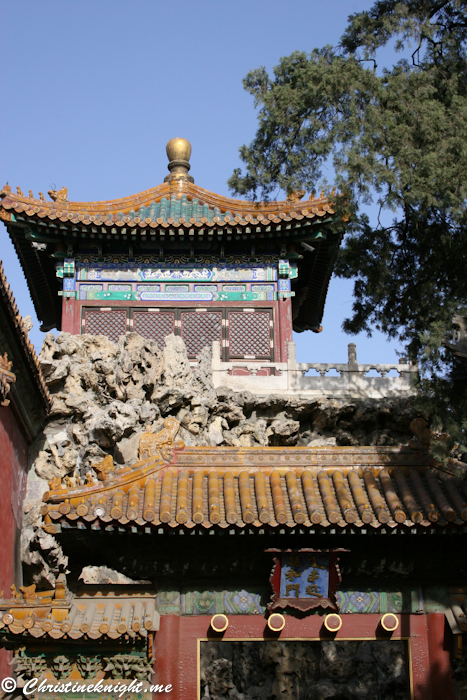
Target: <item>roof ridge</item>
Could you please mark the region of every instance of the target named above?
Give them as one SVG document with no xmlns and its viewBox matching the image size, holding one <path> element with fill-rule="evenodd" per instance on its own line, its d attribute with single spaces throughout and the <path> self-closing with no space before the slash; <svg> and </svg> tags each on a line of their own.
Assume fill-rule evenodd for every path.
<svg viewBox="0 0 467 700">
<path fill-rule="evenodd" d="M 185 199 L 190 202 L 199 199 L 198 206 L 207 205 L 210 213 L 214 213 L 218 224 L 257 221 L 267 223 L 288 215 L 310 218 L 334 213 L 329 198 L 322 193 L 317 199 L 312 192 L 309 200 L 302 201 L 300 196 L 271 202 L 256 202 L 225 197 L 183 180 L 170 183 L 165 183 L 129 196 L 112 200 L 78 201 L 70 201 L 66 195 L 62 196 L 53 191 L 54 201 L 47 201 L 43 198 L 26 197 L 22 192 L 12 194 L 10 185 L 5 185 L 0 192 L 0 217 L 10 221 L 11 214 L 8 210 L 13 209 L 19 212 L 23 211 L 29 216 L 39 215 L 41 218 L 66 214 L 67 218 L 72 220 L 82 215 L 105 215 L 100 223 L 118 221 L 117 214 L 127 215 L 160 203 L 164 198 L 169 202 Z M 187 222 L 183 216 L 178 216 L 179 221 L 188 225 L 199 223 L 199 217 L 191 217 Z M 151 216 L 135 223 L 146 224 L 157 220 Z M 162 223 L 163 216 L 158 218 L 157 223 Z M 114 221 L 108 220 L 110 215 Z M 76 217 L 70 217 L 74 212 Z"/>
</svg>

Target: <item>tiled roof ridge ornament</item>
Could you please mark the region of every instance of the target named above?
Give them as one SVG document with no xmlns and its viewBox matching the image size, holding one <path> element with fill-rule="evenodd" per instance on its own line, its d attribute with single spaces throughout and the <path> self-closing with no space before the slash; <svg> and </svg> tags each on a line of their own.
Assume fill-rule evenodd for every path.
<svg viewBox="0 0 467 700">
<path fill-rule="evenodd" d="M 15 383 L 16 379 L 16 375 L 11 370 L 13 362 L 8 360 L 6 351 L 2 357 L 0 354 L 0 405 L 5 407 L 9 405 L 10 401 L 6 396 L 10 392 L 11 384 Z"/>
<path fill-rule="evenodd" d="M 409 446 L 415 449 L 427 449 L 430 447 L 432 440 L 432 433 L 428 427 L 427 422 L 424 418 L 419 417 L 412 420 L 410 424 L 410 428 L 414 435 L 414 436 L 409 442 Z"/>
<path fill-rule="evenodd" d="M 175 180 L 194 183 L 194 178 L 187 173 L 191 167 L 189 162 L 191 154 L 191 145 L 189 141 L 183 138 L 173 138 L 167 142 L 166 150 L 169 161 L 168 168 L 171 174 L 164 178 L 164 181 L 169 183 Z"/>
<path fill-rule="evenodd" d="M 68 589 L 65 574 L 60 573 L 55 580 L 55 588 L 51 590 L 36 591 L 36 584 L 32 584 L 28 586 L 20 586 L 19 590 L 14 583 L 9 588 L 11 592 L 10 597 L 4 597 L 4 591 L 0 590 L 0 605 L 3 607 L 9 606 L 20 607 L 29 607 L 32 605 L 40 606 L 41 605 L 48 605 L 53 601 L 63 601 L 64 606 L 71 599 L 72 595 Z"/>
<path fill-rule="evenodd" d="M 287 195 L 286 202 L 289 203 L 296 203 L 300 201 L 305 196 L 306 192 L 305 190 L 297 190 L 291 192 Z"/>
<path fill-rule="evenodd" d="M 0 370 L 2 370 L 11 373 L 12 363 L 13 365 L 12 361 L 10 361 L 9 362 L 7 353 L 5 352 L 3 356 L 4 357 L 0 356 Z"/>
<path fill-rule="evenodd" d="M 61 203 L 68 203 L 68 195 L 66 187 L 63 187 L 59 190 L 52 189 L 48 191 L 49 195 L 54 202 Z"/>
<path fill-rule="evenodd" d="M 106 455 L 101 462 L 92 465 L 92 467 L 95 471 L 99 473 L 98 479 L 102 481 L 106 481 L 109 477 L 115 470 L 113 459 L 112 455 Z"/>
<path fill-rule="evenodd" d="M 162 459 L 167 462 L 173 461 L 173 449 L 181 449 L 184 445 L 183 441 L 179 440 L 175 441 L 175 437 L 180 428 L 180 424 L 174 417 L 169 417 L 164 420 L 164 427 L 160 432 L 155 434 L 151 432 L 151 426 L 146 424 L 146 431 L 141 437 L 139 451 L 139 459 L 151 458 Z"/>
</svg>

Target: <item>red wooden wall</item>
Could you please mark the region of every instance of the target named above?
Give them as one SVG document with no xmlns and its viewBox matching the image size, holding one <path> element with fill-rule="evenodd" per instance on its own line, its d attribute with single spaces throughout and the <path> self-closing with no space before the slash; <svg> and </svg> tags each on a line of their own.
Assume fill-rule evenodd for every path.
<svg viewBox="0 0 467 700">
<path fill-rule="evenodd" d="M 17 586 L 21 583 L 20 576 L 19 543 L 23 501 L 26 487 L 28 451 L 27 443 L 10 406 L 0 408 L 0 481 L 2 497 L 0 507 L 0 590 L 6 598 L 10 597 L 10 587 L 14 582 Z M 0 679 L 11 675 L 11 668 L 8 664 L 12 654 L 1 648 L 0 653 Z"/>
</svg>

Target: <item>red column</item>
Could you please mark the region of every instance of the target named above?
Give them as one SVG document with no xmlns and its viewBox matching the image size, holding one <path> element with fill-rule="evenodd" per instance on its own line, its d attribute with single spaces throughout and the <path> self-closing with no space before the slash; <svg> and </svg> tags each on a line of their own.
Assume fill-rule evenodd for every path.
<svg viewBox="0 0 467 700">
<path fill-rule="evenodd" d="M 287 362 L 288 354 L 288 343 L 293 341 L 292 303 L 290 298 L 279 300 L 277 307 L 279 318 L 279 327 L 277 335 L 280 345 L 280 360 L 278 357 L 275 361 Z"/>
<path fill-rule="evenodd" d="M 160 622 L 160 630 L 155 634 L 154 653 L 154 673 L 152 681 L 153 686 L 157 684 L 166 686 L 171 683 L 173 690 L 169 693 L 154 693 L 153 698 L 167 697 L 171 700 L 178 700 L 184 698 L 188 699 L 188 695 L 184 696 L 181 692 L 180 679 L 184 675 L 183 670 L 180 666 L 180 625 L 182 618 L 175 615 L 162 615 Z"/>
<path fill-rule="evenodd" d="M 430 683 L 432 695 L 432 700 L 453 700 L 457 699 L 456 685 L 451 664 L 451 656 L 452 634 L 447 625 L 444 613 L 432 613 L 427 616 L 427 624 L 428 640 L 430 663 Z"/>
<path fill-rule="evenodd" d="M 81 334 L 79 313 L 80 305 L 74 298 L 63 297 L 62 306 L 62 312 L 61 331 L 73 334 Z"/>
</svg>

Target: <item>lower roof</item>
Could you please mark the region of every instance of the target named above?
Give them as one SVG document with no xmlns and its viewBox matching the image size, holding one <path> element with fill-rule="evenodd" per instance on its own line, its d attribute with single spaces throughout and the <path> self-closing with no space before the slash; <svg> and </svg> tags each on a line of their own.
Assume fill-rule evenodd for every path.
<svg viewBox="0 0 467 700">
<path fill-rule="evenodd" d="M 364 530 L 386 528 L 416 528 L 420 530 L 440 531 L 449 525 L 463 526 L 467 521 L 467 484 L 427 466 L 420 466 L 421 453 L 409 448 L 220 448 L 189 447 L 176 450 L 171 464 L 160 458 L 149 457 L 132 466 L 116 470 L 107 457 L 101 472 L 102 480 L 84 485 L 52 483 L 53 491 L 44 494 L 44 529 L 52 533 L 71 527 L 114 530 L 115 526 L 122 530 L 165 528 L 174 530 L 211 529 L 241 531 L 245 529 L 292 529 L 296 527 L 344 531 L 350 526 Z"/>
<path fill-rule="evenodd" d="M 19 595 L 17 599 L 0 600 L 0 636 L 15 637 L 21 636 L 39 639 L 98 640 L 103 639 L 116 640 L 122 637 L 145 640 L 149 633 L 158 630 L 160 617 L 155 607 L 155 597 L 148 595 L 115 595 L 75 596 L 68 591 L 65 599 L 53 599 L 54 591 L 50 591 L 50 598 L 43 593 L 37 595 L 33 594 L 26 598 Z"/>
</svg>

